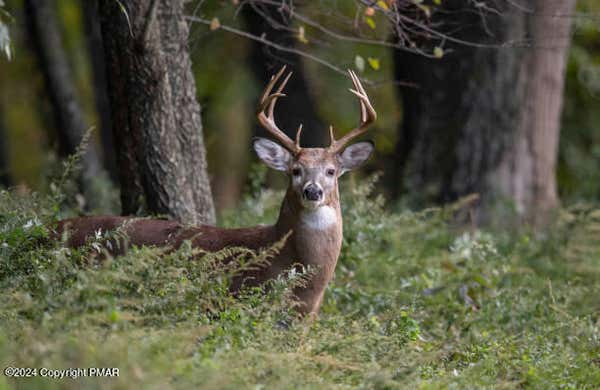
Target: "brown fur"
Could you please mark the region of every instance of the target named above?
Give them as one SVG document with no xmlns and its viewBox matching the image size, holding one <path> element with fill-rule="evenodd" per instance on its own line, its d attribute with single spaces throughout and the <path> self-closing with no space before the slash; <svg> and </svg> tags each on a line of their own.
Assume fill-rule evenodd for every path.
<svg viewBox="0 0 600 390">
<path fill-rule="evenodd" d="M 55 229 L 59 238 L 63 233 L 68 232 L 67 246 L 80 247 L 99 230 L 103 232 L 112 231 L 120 227 L 127 236 L 130 244 L 138 246 L 144 245 L 169 246 L 177 248 L 186 240 L 192 239 L 192 245 L 208 251 L 216 251 L 226 247 L 241 246 L 256 250 L 269 247 L 291 232 L 283 248 L 267 267 L 258 270 L 245 272 L 233 281 L 232 291 L 236 291 L 243 285 L 257 285 L 276 277 L 296 264 L 313 267 L 316 271 L 306 285 L 295 290 L 295 294 L 300 302 L 299 311 L 304 314 L 309 313 L 317 313 L 327 285 L 333 276 L 342 243 L 342 223 L 338 196 L 337 189 L 326 198 L 326 204 L 336 210 L 338 222 L 327 229 L 315 231 L 302 224 L 300 215 L 303 209 L 292 192 L 288 191 L 281 208 L 279 219 L 275 225 L 232 229 L 225 229 L 207 225 L 197 226 L 185 226 L 174 221 L 166 220 L 110 216 L 100 216 L 75 218 L 59 221 Z M 114 255 L 123 252 L 114 250 Z"/>
</svg>

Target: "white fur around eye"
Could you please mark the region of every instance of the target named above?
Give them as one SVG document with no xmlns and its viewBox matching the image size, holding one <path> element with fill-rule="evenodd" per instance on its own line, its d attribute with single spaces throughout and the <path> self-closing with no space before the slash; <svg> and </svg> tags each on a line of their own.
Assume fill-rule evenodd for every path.
<svg viewBox="0 0 600 390">
<path fill-rule="evenodd" d="M 303 224 L 312 229 L 317 230 L 325 230 L 335 224 L 338 220 L 337 215 L 335 209 L 329 206 L 323 206 L 317 208 L 313 210 L 306 210 L 302 212 L 301 216 L 301 220 Z"/>
</svg>

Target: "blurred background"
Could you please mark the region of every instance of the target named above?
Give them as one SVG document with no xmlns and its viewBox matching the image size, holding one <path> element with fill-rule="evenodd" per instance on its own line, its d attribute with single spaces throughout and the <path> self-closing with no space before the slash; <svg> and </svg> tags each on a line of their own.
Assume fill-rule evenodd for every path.
<svg viewBox="0 0 600 390">
<path fill-rule="evenodd" d="M 343 71 L 351 67 L 361 76 L 379 116 L 369 135 L 376 142 L 377 154 L 362 173 L 383 172 L 378 185 L 392 207 L 418 207 L 455 200 L 470 193 L 494 192 L 492 183 L 515 172 L 486 174 L 507 161 L 519 161 L 519 156 L 497 152 L 519 142 L 507 130 L 515 127 L 521 111 L 510 104 L 530 106 L 538 95 L 530 89 L 519 92 L 520 81 L 538 73 L 531 60 L 506 77 L 503 91 L 485 80 L 497 80 L 523 53 L 534 49 L 536 42 L 514 35 L 507 21 L 514 11 L 527 15 L 522 9 L 509 10 L 504 2 L 495 2 L 503 16 L 490 12 L 487 20 L 479 13 L 464 13 L 470 2 L 463 2 L 459 11 L 454 2 L 413 2 L 410 16 L 444 35 L 416 33 L 417 38 L 399 38 L 386 13 L 403 2 L 344 1 L 293 2 L 259 2 L 258 9 L 242 1 L 189 1 L 186 11 L 190 25 L 189 47 L 202 117 L 202 127 L 214 200 L 218 210 L 234 209 L 252 181 L 256 158 L 251 148 L 251 137 L 262 134 L 256 127 L 255 112 L 259 95 L 269 76 L 286 62 L 295 73 L 284 100 L 280 101 L 276 117 L 286 130 L 294 131 L 299 123 L 304 123 L 304 146 L 326 146 L 328 124 L 333 124 L 338 136 L 356 125 L 359 116 L 355 98 L 347 91 L 351 83 Z M 58 29 L 62 50 L 51 50 L 55 56 L 62 56 L 75 89 L 73 99 L 81 108 L 86 127 L 94 126 L 92 140 L 104 173 L 98 175 L 98 196 L 105 197 L 96 211 L 118 213 L 119 184 L 102 51 L 102 36 L 95 2 L 68 0 L 42 2 L 47 12 L 36 16 L 36 1 L 0 0 L 1 18 L 11 42 L 4 44 L 0 64 L 0 185 L 24 191 L 47 191 L 48 177 L 59 168 L 58 161 L 74 151 L 60 130 L 62 120 L 56 110 L 44 74 L 48 61 L 40 54 L 45 32 L 38 25 L 54 24 Z M 567 59 L 561 95 L 560 138 L 553 173 L 560 204 L 600 201 L 600 3 L 594 0 L 579 0 L 575 11 L 565 16 L 571 26 L 562 45 Z M 507 197 L 519 213 L 528 203 L 520 194 Z M 282 175 L 268 174 L 268 185 L 285 186 Z M 290 50 L 284 51 L 256 41 L 261 37 Z M 281 10 L 282 4 L 292 5 L 295 15 Z M 481 145 L 502 145 L 487 149 Z"/>
</svg>

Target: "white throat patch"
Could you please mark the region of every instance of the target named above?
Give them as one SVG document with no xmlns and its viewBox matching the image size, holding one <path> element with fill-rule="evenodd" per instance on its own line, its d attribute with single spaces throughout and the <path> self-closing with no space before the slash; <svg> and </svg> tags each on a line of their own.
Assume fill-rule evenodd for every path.
<svg viewBox="0 0 600 390">
<path fill-rule="evenodd" d="M 337 222 L 337 214 L 335 209 L 329 206 L 322 206 L 312 210 L 306 210 L 301 213 L 301 222 L 308 227 L 312 229 L 319 230 L 324 230 L 328 228 Z"/>
</svg>

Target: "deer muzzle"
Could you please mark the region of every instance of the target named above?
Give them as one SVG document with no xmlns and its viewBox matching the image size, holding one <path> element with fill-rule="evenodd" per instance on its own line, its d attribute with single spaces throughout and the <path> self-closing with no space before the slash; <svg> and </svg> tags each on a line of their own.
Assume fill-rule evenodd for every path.
<svg viewBox="0 0 600 390">
<path fill-rule="evenodd" d="M 308 183 L 304 188 L 303 192 L 303 196 L 305 200 L 314 202 L 321 201 L 323 198 L 323 191 L 321 187 L 316 183 Z"/>
</svg>

